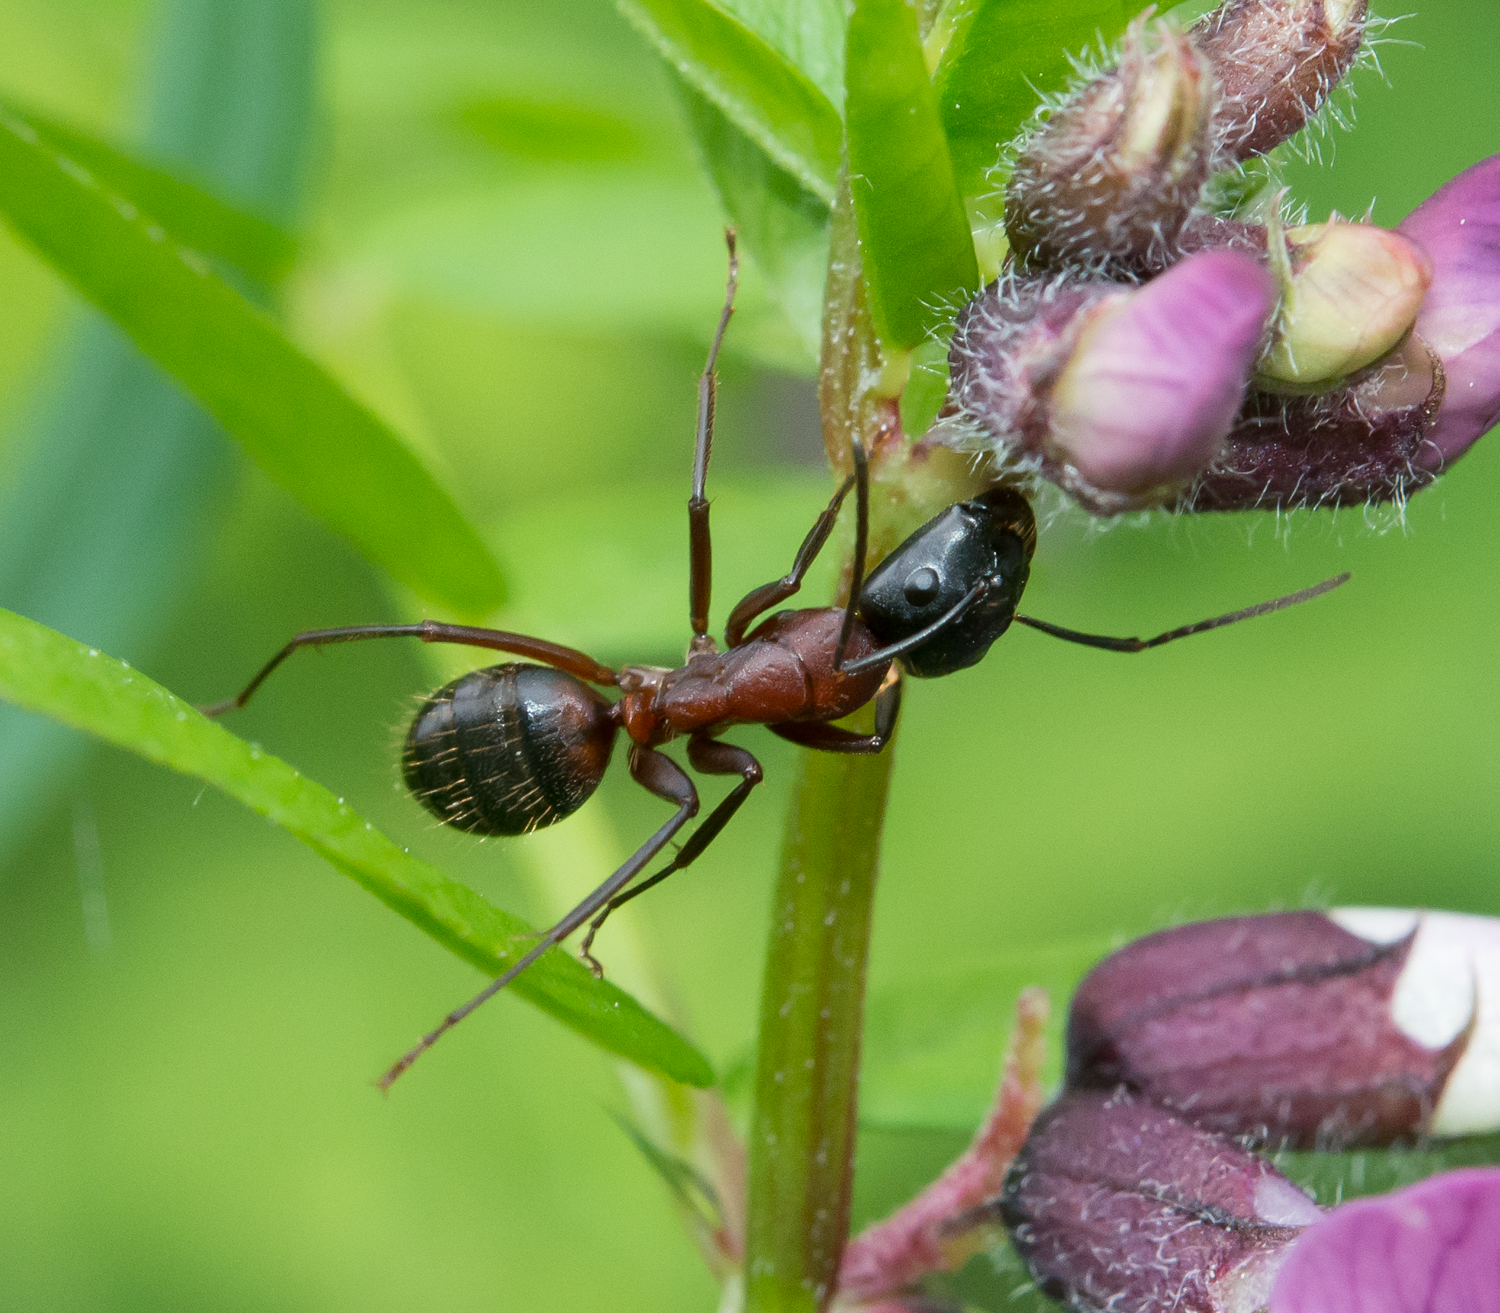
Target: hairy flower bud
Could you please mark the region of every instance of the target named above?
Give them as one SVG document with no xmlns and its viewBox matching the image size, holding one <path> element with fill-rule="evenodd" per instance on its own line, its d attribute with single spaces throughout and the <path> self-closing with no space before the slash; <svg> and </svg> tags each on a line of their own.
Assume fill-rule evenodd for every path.
<svg viewBox="0 0 1500 1313">
<path fill-rule="evenodd" d="M 1291 1248 L 1274 1282 L 1268 1313 L 1500 1313 L 1500 1168 L 1479 1168 L 1444 1173 L 1388 1195 L 1357 1200 L 1342 1206 L 1311 1226 Z"/>
<path fill-rule="evenodd" d="M 1166 502 L 1214 458 L 1240 407 L 1274 299 L 1271 278 L 1253 259 L 1230 252 L 1204 252 L 1141 287 L 1080 279 L 1007 280 L 994 284 L 961 315 L 949 356 L 954 400 L 977 445 L 1029 463 L 1091 508 L 1101 514 Z"/>
<path fill-rule="evenodd" d="M 1189 40 L 1168 24 L 1137 21 L 1130 27 L 1119 64 L 1073 93 L 1024 141 L 1006 190 L 1005 223 L 1011 246 L 1019 260 L 1033 268 L 1072 267 L 1096 270 L 1111 267 L 1138 269 L 1162 265 L 1208 176 L 1213 87 L 1202 59 Z"/>
<path fill-rule="evenodd" d="M 1233 0 L 1207 16 L 1190 33 L 1208 61 L 1219 90 L 1213 125 L 1215 167 L 1221 168 L 1268 151 L 1298 132 L 1321 106 L 1351 66 L 1363 41 L 1367 10 L 1366 0 Z"/>
<path fill-rule="evenodd" d="M 1220 457 L 1178 505 L 1186 511 L 1357 504 L 1401 499 L 1430 482 L 1500 420 L 1500 156 L 1493 156 L 1463 173 L 1422 204 L 1398 228 L 1431 258 L 1431 281 L 1411 335 L 1398 350 L 1338 388 L 1312 395 L 1285 398 L 1252 391 Z"/>
<path fill-rule="evenodd" d="M 1255 385 L 1267 391 L 1324 391 L 1390 353 L 1412 329 L 1433 276 L 1432 260 L 1407 237 L 1369 224 L 1332 221 L 1271 232 L 1272 266 L 1281 284 L 1281 305 L 1271 345 L 1257 365 Z"/>
<path fill-rule="evenodd" d="M 1481 979 L 1500 996 L 1500 924 L 1487 919 L 1401 912 L 1351 910 L 1241 917 L 1182 926 L 1143 938 L 1107 958 L 1085 979 L 1074 999 L 1068 1027 L 1069 1086 L 1130 1090 L 1206 1129 L 1229 1135 L 1254 1135 L 1300 1148 L 1389 1143 L 1422 1135 L 1500 1126 L 1500 1043 L 1474 1026 Z"/>
<path fill-rule="evenodd" d="M 1068 1092 L 1040 1115 L 1011 1171 L 998 1206 L 1013 1241 L 1043 1291 L 1077 1309 L 1129 1313 L 1253 1313 L 1264 1306 L 1287 1246 L 1323 1215 L 1313 1202 L 1265 1161 L 1237 1145 L 1124 1093 Z"/>
</svg>

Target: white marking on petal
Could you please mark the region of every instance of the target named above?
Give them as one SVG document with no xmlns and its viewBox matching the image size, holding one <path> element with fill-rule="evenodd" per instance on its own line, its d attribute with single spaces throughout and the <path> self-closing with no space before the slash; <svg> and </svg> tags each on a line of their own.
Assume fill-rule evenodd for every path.
<svg viewBox="0 0 1500 1313">
<path fill-rule="evenodd" d="M 1408 932 L 1418 918 L 1421 926 L 1393 1000 L 1393 1019 L 1404 1034 L 1428 1047 L 1444 1047 L 1473 1022 L 1469 1043 L 1444 1087 L 1430 1130 L 1440 1136 L 1483 1133 L 1500 1129 L 1500 918 L 1408 910 L 1352 908 L 1329 912 L 1330 918 L 1347 930 L 1375 942 L 1394 942 L 1402 925 Z"/>
</svg>

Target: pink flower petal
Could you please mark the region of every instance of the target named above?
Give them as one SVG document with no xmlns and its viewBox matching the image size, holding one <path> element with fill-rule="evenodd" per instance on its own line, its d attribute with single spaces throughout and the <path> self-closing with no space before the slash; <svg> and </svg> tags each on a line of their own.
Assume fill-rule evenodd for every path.
<svg viewBox="0 0 1500 1313">
<path fill-rule="evenodd" d="M 1310 1227 L 1291 1247 L 1273 1287 L 1268 1313 L 1500 1313 L 1500 1167 L 1448 1172 L 1392 1194 L 1350 1202 Z"/>
<path fill-rule="evenodd" d="M 1436 425 L 1428 435 L 1431 467 L 1438 470 L 1458 457 L 1500 420 L 1500 155 L 1495 155 L 1460 174 L 1422 204 L 1400 224 L 1400 232 L 1424 247 L 1434 262 L 1434 278 L 1416 322 L 1416 331 L 1440 356 L 1447 374 L 1447 388 Z"/>
</svg>

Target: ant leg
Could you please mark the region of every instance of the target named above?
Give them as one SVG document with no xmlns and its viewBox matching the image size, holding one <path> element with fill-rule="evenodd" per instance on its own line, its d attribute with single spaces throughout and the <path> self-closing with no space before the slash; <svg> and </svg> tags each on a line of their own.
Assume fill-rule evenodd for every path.
<svg viewBox="0 0 1500 1313">
<path fill-rule="evenodd" d="M 1340 575 L 1299 591 L 1237 611 L 1177 628 L 1149 639 L 1112 637 L 1083 633 L 1017 614 L 1015 620 L 1028 626 L 1070 642 L 1111 651 L 1138 652 L 1157 647 L 1172 641 L 1241 621 L 1284 609 L 1321 596 L 1347 583 L 1352 576 L 1348 571 Z"/>
<path fill-rule="evenodd" d="M 736 605 L 726 625 L 726 646 L 739 647 L 751 622 L 762 613 L 798 592 L 807 572 L 827 542 L 843 502 L 851 488 L 858 486 L 857 502 L 861 512 L 856 531 L 855 571 L 851 579 L 851 602 L 846 613 L 845 627 L 841 634 L 841 650 L 852 622 L 848 614 L 855 609 L 862 582 L 868 515 L 867 463 L 863 446 L 856 438 L 853 443 L 855 471 L 846 478 L 815 522 L 798 551 L 791 571 L 784 577 L 753 590 Z"/>
<path fill-rule="evenodd" d="M 612 686 L 618 685 L 617 673 L 584 654 L 571 648 L 516 633 L 425 620 L 418 624 L 354 626 L 299 632 L 264 665 L 236 697 L 198 708 L 206 716 L 212 718 L 243 707 L 270 675 L 298 648 L 391 637 L 417 637 L 426 642 L 451 643 L 500 651 L 537 660 L 590 683 Z"/>
<path fill-rule="evenodd" d="M 850 475 L 837 490 L 827 506 L 820 514 L 798 550 L 791 571 L 783 578 L 755 588 L 737 604 L 730 616 L 725 629 L 726 646 L 732 648 L 740 645 L 751 622 L 761 614 L 798 592 L 807 572 L 827 542 L 836 521 L 842 503 L 855 482 L 855 475 Z"/>
<path fill-rule="evenodd" d="M 846 607 L 834 655 L 833 670 L 842 673 L 844 657 L 856 617 L 863 584 L 868 541 L 869 495 L 867 457 L 859 438 L 852 440 L 852 452 L 855 469 L 857 496 L 856 538 Z"/>
<path fill-rule="evenodd" d="M 590 952 L 596 934 L 613 911 L 660 882 L 673 873 L 690 865 L 720 833 L 763 777 L 762 767 L 747 750 L 706 737 L 693 737 L 688 744 L 689 761 L 700 773 L 712 775 L 740 774 L 741 780 L 698 827 L 667 866 L 647 879 L 610 899 L 594 918 L 580 947 L 580 955 L 596 976 L 602 978 L 603 968 Z"/>
<path fill-rule="evenodd" d="M 717 388 L 716 362 L 727 327 L 733 312 L 738 272 L 735 230 L 729 227 L 724 233 L 729 256 L 725 302 L 704 371 L 700 377 L 692 495 L 689 502 L 690 543 L 690 620 L 693 632 L 692 651 L 715 650 L 707 636 L 712 584 L 712 557 L 708 502 L 705 495 L 707 469 L 711 452 Z"/>
<path fill-rule="evenodd" d="M 901 703 L 902 683 L 899 669 L 893 665 L 875 698 L 875 728 L 873 734 L 863 735 L 831 725 L 817 722 L 772 724 L 767 727 L 777 735 L 800 746 L 822 751 L 847 754 L 873 754 L 882 751 L 889 741 L 897 720 Z"/>
<path fill-rule="evenodd" d="M 634 744 L 629 755 L 629 768 L 633 778 L 655 795 L 678 806 L 676 814 L 650 837 L 620 868 L 546 932 L 541 941 L 468 1002 L 448 1014 L 439 1025 L 388 1069 L 377 1085 L 384 1092 L 427 1050 L 444 1034 L 515 979 L 546 952 L 586 922 L 635 877 L 666 846 L 679 829 L 699 811 L 699 799 L 691 780 L 675 762 L 657 751 Z"/>
</svg>

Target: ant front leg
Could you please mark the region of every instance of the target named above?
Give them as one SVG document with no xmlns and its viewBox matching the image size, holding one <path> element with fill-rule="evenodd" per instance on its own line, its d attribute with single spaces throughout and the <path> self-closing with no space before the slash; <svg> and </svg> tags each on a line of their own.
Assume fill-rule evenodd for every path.
<svg viewBox="0 0 1500 1313">
<path fill-rule="evenodd" d="M 694 861 L 722 831 L 756 785 L 763 781 L 762 768 L 754 756 L 744 749 L 706 737 L 693 737 L 688 744 L 689 761 L 700 773 L 712 775 L 740 774 L 741 780 L 697 828 L 667 866 L 639 884 L 613 897 L 594 918 L 580 947 L 580 955 L 596 976 L 602 978 L 603 968 L 590 951 L 595 935 L 613 911 Z"/>
<path fill-rule="evenodd" d="M 882 751 L 889 741 L 899 715 L 902 692 L 902 679 L 899 668 L 893 665 L 887 674 L 875 699 L 875 726 L 873 734 L 863 735 L 831 725 L 817 722 L 772 724 L 767 727 L 774 733 L 790 742 L 815 750 L 847 754 L 873 754 Z"/>
<path fill-rule="evenodd" d="M 856 534 L 856 575 L 851 592 L 852 603 L 856 608 L 859 591 L 858 580 L 862 580 L 868 508 L 867 463 L 862 444 L 855 438 L 853 445 L 855 472 L 846 478 L 817 519 L 797 552 L 792 569 L 786 576 L 753 590 L 738 603 L 730 615 L 725 631 L 726 645 L 731 648 L 739 646 L 753 619 L 798 592 L 807 572 L 827 542 L 848 492 L 858 484 L 861 490 L 856 502 L 862 507 Z"/>
</svg>

